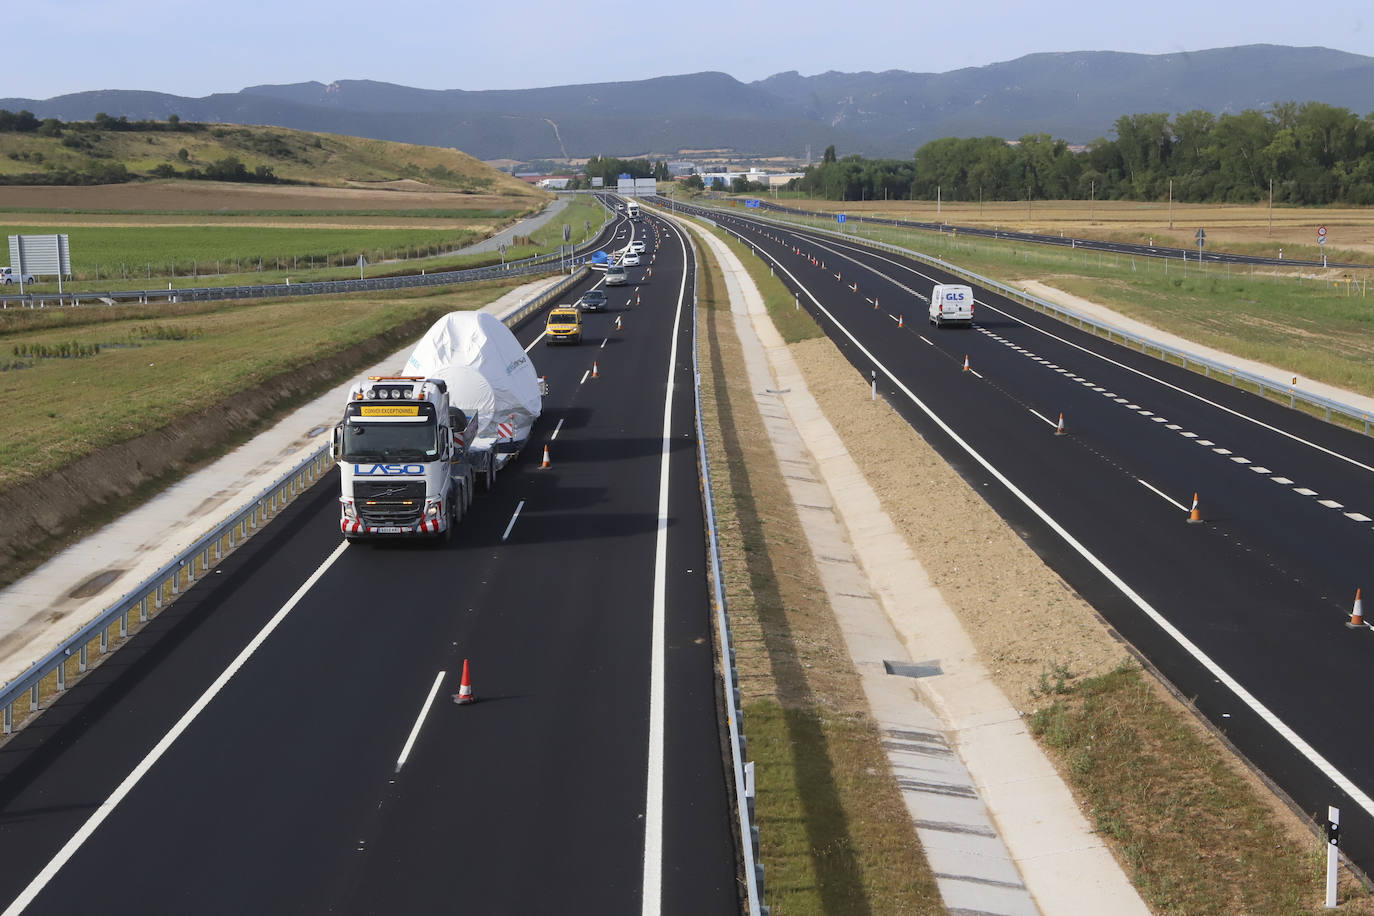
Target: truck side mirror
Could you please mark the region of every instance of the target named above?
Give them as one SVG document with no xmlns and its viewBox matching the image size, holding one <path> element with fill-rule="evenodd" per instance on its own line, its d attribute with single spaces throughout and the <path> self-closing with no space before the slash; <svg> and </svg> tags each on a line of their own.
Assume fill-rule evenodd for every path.
<svg viewBox="0 0 1374 916">
<path fill-rule="evenodd" d="M 330 456 L 331 460 L 337 463 L 342 452 L 342 436 L 343 430 L 342 426 L 336 426 L 332 432 L 332 440 L 330 446 Z"/>
</svg>

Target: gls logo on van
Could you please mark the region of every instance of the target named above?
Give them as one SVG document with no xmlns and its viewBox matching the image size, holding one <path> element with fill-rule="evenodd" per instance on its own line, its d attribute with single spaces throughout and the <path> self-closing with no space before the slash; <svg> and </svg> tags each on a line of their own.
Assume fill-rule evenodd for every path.
<svg viewBox="0 0 1374 916">
<path fill-rule="evenodd" d="M 354 464 L 354 475 L 362 476 L 423 475 L 425 470 L 424 465 L 420 464 L 375 464 L 366 466 Z"/>
<path fill-rule="evenodd" d="M 947 292 L 943 294 L 943 299 L 946 301 L 962 301 L 965 297 L 964 291 L 953 291 L 951 292 Z"/>
</svg>

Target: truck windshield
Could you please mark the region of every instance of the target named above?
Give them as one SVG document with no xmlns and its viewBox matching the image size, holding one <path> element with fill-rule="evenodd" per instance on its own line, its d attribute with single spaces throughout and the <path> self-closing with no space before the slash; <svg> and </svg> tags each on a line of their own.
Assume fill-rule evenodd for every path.
<svg viewBox="0 0 1374 916">
<path fill-rule="evenodd" d="M 439 456 L 437 426 L 431 423 L 373 423 L 351 422 L 344 426 L 341 457 L 346 462 L 395 460 L 416 461 L 433 461 Z"/>
</svg>

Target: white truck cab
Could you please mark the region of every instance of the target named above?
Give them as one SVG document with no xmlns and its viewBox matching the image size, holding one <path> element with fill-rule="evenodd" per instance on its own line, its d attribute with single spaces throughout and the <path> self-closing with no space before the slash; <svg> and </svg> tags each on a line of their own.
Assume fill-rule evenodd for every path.
<svg viewBox="0 0 1374 916">
<path fill-rule="evenodd" d="M 938 327 L 951 323 L 971 325 L 974 317 L 974 293 L 968 285 L 946 284 L 935 284 L 930 295 L 929 316 L 930 323 Z"/>
</svg>

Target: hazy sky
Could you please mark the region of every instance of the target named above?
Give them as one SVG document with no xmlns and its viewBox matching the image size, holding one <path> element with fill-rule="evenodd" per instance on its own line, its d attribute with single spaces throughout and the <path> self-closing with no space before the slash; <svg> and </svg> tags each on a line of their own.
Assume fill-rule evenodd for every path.
<svg viewBox="0 0 1374 916">
<path fill-rule="evenodd" d="M 0 97 L 44 98 L 75 91 L 112 88 L 154 90 L 189 96 L 234 91 L 254 84 L 369 79 L 433 89 L 503 89 L 636 79 L 717 69 L 748 82 L 782 71 L 819 72 L 899 69 L 932 73 L 1008 60 L 1033 52 L 1096 50 L 1166 53 L 1257 43 L 1316 45 L 1374 56 L 1374 13 L 1367 1 L 1308 4 L 1271 0 L 1121 4 L 1058 0 L 915 3 L 904 0 L 847 0 L 829 3 L 765 0 L 746 3 L 580 4 L 529 0 L 514 3 L 414 0 L 398 5 L 354 0 L 245 0 L 220 4 L 165 0 L 44 0 L 23 4 L 0 54 Z"/>
</svg>

